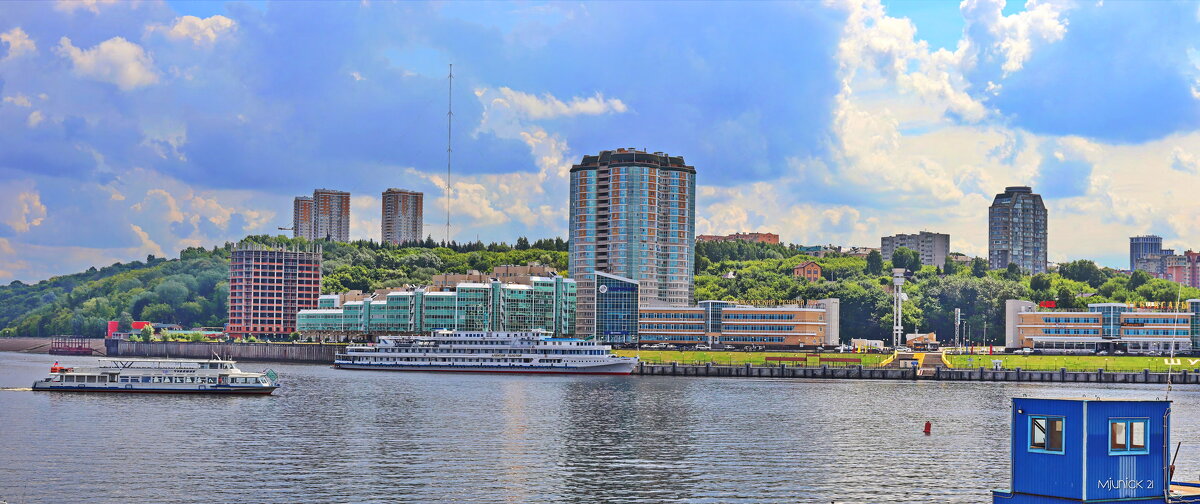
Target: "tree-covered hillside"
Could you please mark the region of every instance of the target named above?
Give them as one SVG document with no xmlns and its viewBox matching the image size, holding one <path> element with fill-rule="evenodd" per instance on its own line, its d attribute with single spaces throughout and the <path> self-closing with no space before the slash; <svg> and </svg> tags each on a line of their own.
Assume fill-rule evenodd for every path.
<svg viewBox="0 0 1200 504">
<path fill-rule="evenodd" d="M 57 277 L 32 285 L 14 282 L 0 289 L 0 336 L 46 336 L 58 334 L 102 336 L 106 320 L 172 322 L 187 326 L 220 326 L 226 321 L 229 257 L 233 243 L 211 249 L 191 248 L 182 251 L 179 259 L 153 258 Z M 1054 300 L 1062 308 L 1082 308 L 1093 302 L 1173 302 L 1177 299 L 1200 298 L 1200 292 L 1140 272 L 1128 277 L 1085 260 L 1065 263 L 1055 273 L 1027 276 L 1014 269 L 990 271 L 979 261 L 967 267 L 949 263 L 941 268 L 926 266 L 917 271 L 903 289 L 910 299 L 905 304 L 905 330 L 937 331 L 943 339 L 953 336 L 953 308 L 960 308 L 977 341 L 987 320 L 989 341 L 1001 342 L 1005 299 Z M 795 246 L 728 242 L 696 244 L 696 298 L 755 301 L 815 300 L 832 297 L 841 298 L 842 337 L 888 338 L 891 332 L 890 270 L 894 262 L 880 257 L 857 258 L 834 254 L 821 258 L 808 257 Z M 560 238 L 531 242 L 521 237 L 515 245 L 477 242 L 440 247 L 431 240 L 398 247 L 366 241 L 347 243 L 323 242 L 323 293 L 427 284 L 433 274 L 488 270 L 497 265 L 539 262 L 566 272 L 567 246 Z M 811 260 L 822 266 L 824 279 L 812 283 L 792 276 L 793 267 Z M 253 235 L 245 240 L 276 246 L 307 246 L 306 240 Z M 916 255 L 904 248 L 894 257 L 897 264 L 913 267 Z"/>
<path fill-rule="evenodd" d="M 227 317 L 229 258 L 234 243 L 212 248 L 189 248 L 181 251 L 179 260 L 148 257 L 146 261 L 122 263 L 77 274 L 56 277 L 31 285 L 15 281 L 0 289 L 0 336 L 43 336 L 71 334 L 92 337 L 104 336 L 107 320 L 121 320 L 125 329 L 132 320 L 178 323 L 186 327 L 223 325 Z M 440 247 L 431 240 L 399 247 L 366 241 L 347 243 L 323 242 L 323 293 L 429 283 L 432 275 L 440 273 L 464 273 L 470 270 L 486 271 L 497 265 L 538 262 L 566 270 L 566 244 L 560 239 L 539 240 L 532 243 L 521 237 L 514 246 L 476 242 Z M 275 246 L 309 246 L 306 240 L 281 237 L 251 236 L 245 240 Z"/>
</svg>

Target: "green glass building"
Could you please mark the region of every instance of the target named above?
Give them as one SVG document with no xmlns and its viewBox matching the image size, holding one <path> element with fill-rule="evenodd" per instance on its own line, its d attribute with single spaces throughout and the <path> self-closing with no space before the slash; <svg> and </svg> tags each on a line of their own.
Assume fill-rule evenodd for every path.
<svg viewBox="0 0 1200 504">
<path fill-rule="evenodd" d="M 339 295 L 323 295 L 318 301 L 318 308 L 297 313 L 297 330 L 306 336 L 336 337 L 425 333 L 441 329 L 472 331 L 522 331 L 545 330 L 559 337 L 573 336 L 575 332 L 576 288 L 574 280 L 560 277 L 531 277 L 530 284 L 507 284 L 496 281 L 488 283 L 460 283 L 451 291 L 427 291 L 423 289 L 390 292 L 360 301 L 351 301 L 338 305 Z"/>
</svg>

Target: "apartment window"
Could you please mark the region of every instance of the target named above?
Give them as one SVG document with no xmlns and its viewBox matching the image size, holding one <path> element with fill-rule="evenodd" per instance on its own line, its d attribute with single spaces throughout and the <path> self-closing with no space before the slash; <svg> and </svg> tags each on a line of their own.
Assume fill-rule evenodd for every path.
<svg viewBox="0 0 1200 504">
<path fill-rule="evenodd" d="M 1109 451 L 1110 455 L 1126 455 L 1147 454 L 1148 450 L 1146 441 L 1147 419 L 1114 419 L 1109 421 L 1110 445 Z"/>
<path fill-rule="evenodd" d="M 1029 441 L 1029 452 L 1035 452 L 1059 454 L 1063 454 L 1063 417 L 1049 416 L 1030 416 Z"/>
</svg>

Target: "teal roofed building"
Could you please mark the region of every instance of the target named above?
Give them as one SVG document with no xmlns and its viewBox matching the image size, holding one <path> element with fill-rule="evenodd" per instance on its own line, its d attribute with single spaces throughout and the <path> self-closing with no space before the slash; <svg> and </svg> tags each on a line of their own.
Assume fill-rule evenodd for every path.
<svg viewBox="0 0 1200 504">
<path fill-rule="evenodd" d="M 318 301 L 318 308 L 300 311 L 297 315 L 297 330 L 306 336 L 338 340 L 361 335 L 377 336 L 381 335 L 418 334 L 440 329 L 474 331 L 521 331 L 544 330 L 560 337 L 575 336 L 576 285 L 573 279 L 556 277 L 532 277 L 529 285 L 504 283 L 497 281 L 486 283 L 459 283 L 452 290 L 436 291 L 418 289 L 380 293 L 362 300 L 340 302 L 340 295 L 322 295 Z"/>
</svg>

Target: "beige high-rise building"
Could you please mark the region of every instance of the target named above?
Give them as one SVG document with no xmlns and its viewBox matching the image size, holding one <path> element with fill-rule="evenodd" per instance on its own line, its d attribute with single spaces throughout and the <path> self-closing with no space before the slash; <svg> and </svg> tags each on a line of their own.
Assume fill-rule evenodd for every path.
<svg viewBox="0 0 1200 504">
<path fill-rule="evenodd" d="M 313 238 L 344 242 L 349 241 L 350 219 L 350 192 L 325 189 L 315 189 L 313 195 Z"/>
<path fill-rule="evenodd" d="M 395 245 L 423 240 L 423 193 L 404 189 L 389 188 L 382 193 L 382 207 L 381 242 Z"/>
<path fill-rule="evenodd" d="M 309 239 L 310 240 L 314 239 L 313 226 L 313 198 L 306 196 L 299 196 L 294 199 L 293 216 L 293 237 Z"/>
<path fill-rule="evenodd" d="M 597 285 L 596 273 L 616 275 L 637 284 L 638 303 L 643 306 L 688 306 L 692 303 L 695 230 L 695 167 L 686 165 L 682 157 L 630 149 L 619 149 L 585 157 L 570 170 L 569 230 L 570 244 L 569 266 L 571 275 L 577 282 L 577 335 L 610 339 L 619 335 L 597 334 L 596 319 L 615 309 L 597 302 L 597 293 L 607 294 L 610 288 Z M 631 317 L 636 320 L 636 306 Z"/>
</svg>

